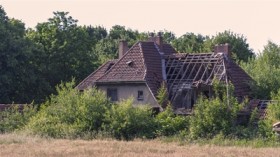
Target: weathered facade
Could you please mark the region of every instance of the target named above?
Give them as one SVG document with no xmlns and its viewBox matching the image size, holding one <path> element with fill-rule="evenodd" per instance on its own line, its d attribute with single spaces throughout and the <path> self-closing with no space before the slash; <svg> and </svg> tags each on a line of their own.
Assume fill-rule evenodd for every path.
<svg viewBox="0 0 280 157">
<path fill-rule="evenodd" d="M 191 109 L 193 106 L 197 98 L 201 93 L 209 97 L 212 95 L 212 85 L 214 80 L 226 83 L 231 82 L 235 88 L 234 95 L 241 101 L 246 97 L 250 97 L 250 91 L 249 82 L 253 80 L 230 58 L 230 46 L 227 44 L 216 46 L 214 52 L 208 53 L 199 53 L 195 54 L 179 53 L 170 45 L 163 42 L 162 38 L 159 33 L 158 37 L 151 36 L 148 41 L 140 41 L 134 44 L 129 50 L 125 41 L 120 41 L 119 52 L 119 59 L 110 61 L 102 65 L 101 67 L 91 74 L 76 87 L 80 90 L 83 90 L 94 86 L 106 92 L 108 97 L 110 97 L 112 101 L 117 101 L 128 98 L 132 96 L 135 104 L 149 104 L 154 107 L 160 107 L 157 103 L 156 98 L 157 92 L 163 82 L 167 85 L 168 97 L 175 109 Z"/>
</svg>

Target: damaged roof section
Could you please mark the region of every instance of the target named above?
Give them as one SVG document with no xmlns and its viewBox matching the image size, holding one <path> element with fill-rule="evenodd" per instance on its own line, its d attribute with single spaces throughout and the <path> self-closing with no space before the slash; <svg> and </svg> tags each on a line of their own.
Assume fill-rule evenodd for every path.
<svg viewBox="0 0 280 157">
<path fill-rule="evenodd" d="M 178 92 L 184 89 L 188 89 L 195 88 L 202 85 L 212 85 L 214 80 L 222 81 L 226 83 L 229 81 L 233 84 L 234 88 L 234 95 L 237 97 L 242 97 L 246 96 L 250 97 L 251 93 L 249 82 L 253 81 L 251 77 L 239 66 L 230 58 L 230 49 L 228 44 L 223 44 L 221 45 L 216 45 L 215 52 L 211 53 L 182 54 L 165 55 L 165 63 L 167 79 L 168 91 L 170 100 L 172 101 Z"/>
<path fill-rule="evenodd" d="M 212 85 L 214 78 L 218 80 L 225 80 L 226 76 L 226 71 L 224 61 L 224 53 L 200 53 L 198 54 L 173 55 L 166 57 L 166 69 L 167 79 L 168 91 L 171 97 L 171 102 L 175 96 L 175 93 L 179 90 L 190 88 L 197 87 L 201 84 L 208 85 Z"/>
</svg>

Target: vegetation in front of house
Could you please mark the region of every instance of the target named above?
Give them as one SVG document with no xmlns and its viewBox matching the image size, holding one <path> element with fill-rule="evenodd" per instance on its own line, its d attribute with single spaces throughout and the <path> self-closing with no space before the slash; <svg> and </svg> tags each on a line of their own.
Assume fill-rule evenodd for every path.
<svg viewBox="0 0 280 157">
<path fill-rule="evenodd" d="M 154 114 L 147 105 L 132 106 L 133 99 L 124 100 L 116 104 L 112 104 L 106 97 L 104 93 L 95 89 L 89 89 L 83 92 L 80 92 L 73 88 L 74 81 L 60 85 L 57 88 L 57 95 L 52 95 L 49 100 L 41 105 L 39 110 L 36 111 L 28 106 L 21 112 L 16 113 L 14 108 L 0 113 L 2 118 L 1 123 L 6 125 L 0 129 L 2 133 L 17 132 L 23 132 L 29 135 L 57 138 L 67 138 L 73 139 L 80 138 L 84 139 L 101 138 L 112 138 L 120 140 L 147 139 L 159 138 L 163 141 L 176 141 L 182 144 L 190 143 L 224 145 L 236 145 L 243 146 L 250 145 L 255 147 L 274 146 L 279 146 L 279 139 L 272 131 L 272 124 L 280 118 L 280 114 L 279 105 L 269 105 L 267 118 L 259 121 L 258 126 L 249 123 L 245 126 L 240 126 L 235 123 L 238 111 L 243 106 L 237 103 L 236 99 L 231 96 L 227 97 L 225 93 L 230 88 L 221 87 L 214 94 L 220 94 L 221 98 L 204 99 L 202 96 L 199 100 L 194 110 L 194 115 L 190 116 L 175 116 L 169 103 L 162 113 Z M 279 93 L 273 97 L 279 97 Z M 12 112 L 16 114 L 7 114 Z"/>
</svg>

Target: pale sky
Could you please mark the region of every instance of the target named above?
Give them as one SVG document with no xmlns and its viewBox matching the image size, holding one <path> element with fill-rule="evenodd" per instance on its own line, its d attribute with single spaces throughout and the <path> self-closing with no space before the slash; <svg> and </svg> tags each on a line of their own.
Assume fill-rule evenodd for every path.
<svg viewBox="0 0 280 157">
<path fill-rule="evenodd" d="M 145 31 L 155 31 L 166 30 L 174 32 L 177 37 L 187 32 L 199 33 L 203 35 L 214 35 L 218 32 L 222 32 L 225 30 L 230 30 L 236 33 L 243 34 L 247 39 L 250 46 L 256 52 L 262 50 L 264 45 L 270 40 L 280 45 L 280 0 L 220 0 L 140 0 L 53 0 L 0 0 L 0 3 L 4 8 L 8 16 L 21 20 L 29 27 L 33 28 L 39 22 L 46 22 L 48 18 L 53 17 L 52 11 L 68 11 L 73 18 L 79 20 L 78 25 L 101 25 L 108 29 L 117 24 L 125 26 L 134 30 Z"/>
</svg>

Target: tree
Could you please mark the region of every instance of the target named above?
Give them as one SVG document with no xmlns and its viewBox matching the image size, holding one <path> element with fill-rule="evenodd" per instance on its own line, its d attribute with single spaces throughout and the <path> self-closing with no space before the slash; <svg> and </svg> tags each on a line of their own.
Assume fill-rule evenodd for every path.
<svg viewBox="0 0 280 157">
<path fill-rule="evenodd" d="M 186 33 L 180 37 L 171 41 L 172 45 L 177 51 L 181 52 L 194 53 L 205 52 L 204 49 L 204 42 L 207 37 L 205 37 L 201 35 L 200 34 L 196 35 L 193 33 Z"/>
<path fill-rule="evenodd" d="M 29 30 L 28 38 L 35 42 L 43 51 L 36 62 L 37 66 L 41 68 L 44 76 L 50 84 L 53 89 L 58 84 L 62 81 L 70 81 L 72 77 L 75 77 L 78 82 L 84 78 L 98 66 L 97 60 L 97 56 L 92 49 L 96 42 L 102 38 L 107 35 L 106 30 L 101 27 L 83 27 L 77 25 L 77 21 L 67 14 L 69 12 L 54 12 L 54 17 L 50 18 L 47 22 L 42 23 L 38 23 L 35 30 Z"/>
<path fill-rule="evenodd" d="M 206 40 L 204 45 L 204 49 L 213 50 L 215 45 L 218 44 L 223 44 L 228 43 L 231 45 L 232 57 L 236 59 L 238 61 L 242 61 L 246 62 L 251 58 L 254 56 L 253 50 L 250 47 L 249 49 L 249 44 L 247 43 L 247 39 L 242 35 L 234 33 L 230 31 L 225 31 L 219 33 L 215 36 Z"/>
<path fill-rule="evenodd" d="M 270 99 L 272 93 L 276 93 L 280 88 L 280 65 L 279 61 L 280 57 L 280 46 L 270 41 L 269 41 L 267 45 L 264 48 L 263 52 L 255 58 L 251 59 L 248 63 L 243 63 L 241 64 L 243 69 L 255 80 L 255 82 L 252 86 L 253 92 L 255 96 L 256 97 L 262 99 Z"/>
<path fill-rule="evenodd" d="M 0 103 L 30 103 L 33 99 L 39 100 L 44 98 L 41 95 L 41 93 L 48 89 L 48 84 L 43 80 L 38 71 L 35 65 L 33 64 L 34 54 L 38 51 L 36 47 L 30 40 L 25 37 L 25 32 L 26 34 L 24 23 L 18 20 L 14 19 L 9 19 L 6 15 L 4 10 L 0 5 L 0 41 L 1 39 L 0 48 L 0 89 Z"/>
</svg>

